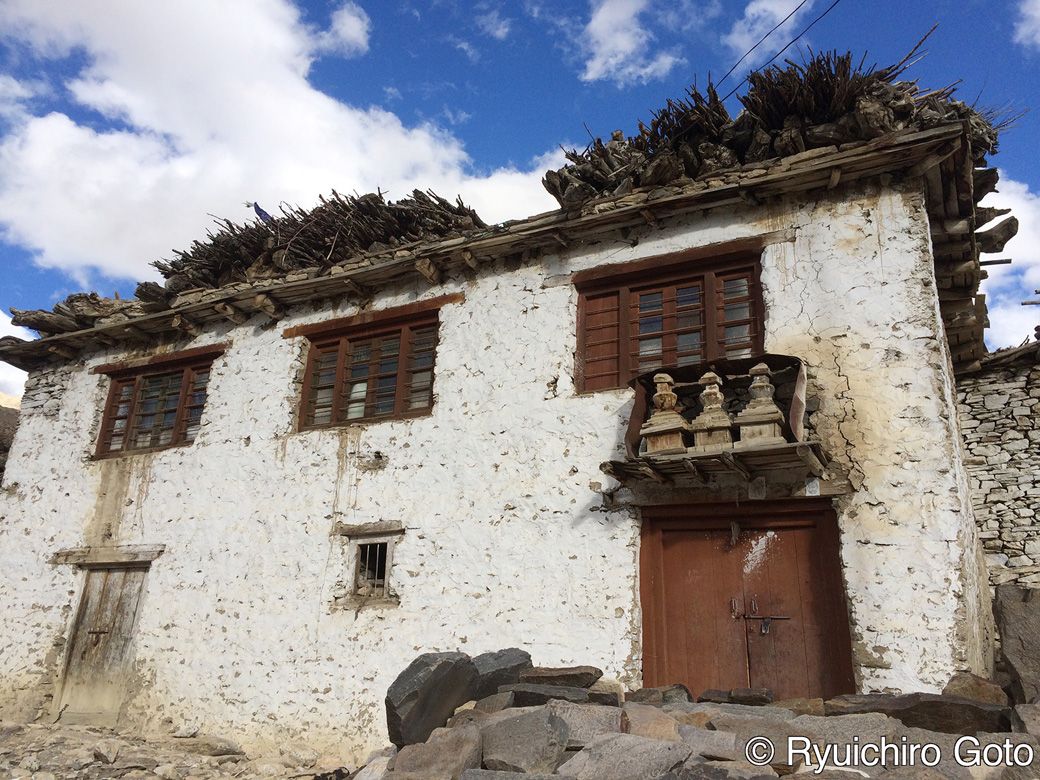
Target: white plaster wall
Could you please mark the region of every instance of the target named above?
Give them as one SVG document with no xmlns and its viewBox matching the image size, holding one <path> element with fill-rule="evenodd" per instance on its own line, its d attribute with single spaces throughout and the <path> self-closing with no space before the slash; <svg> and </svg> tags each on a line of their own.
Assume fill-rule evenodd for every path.
<svg viewBox="0 0 1040 780">
<path fill-rule="evenodd" d="M 74 370 L 32 377 L 0 498 L 0 611 L 5 652 L 0 655 L 0 716 L 32 717 L 46 702 L 83 575 L 70 568 L 45 563 L 51 552 L 111 536 L 109 543 L 165 543 L 168 549 L 151 567 L 137 629 L 136 671 L 128 714 L 145 728 L 161 730 L 189 721 L 260 750 L 302 737 L 321 749 L 357 757 L 386 739 L 382 697 L 395 676 L 418 652 L 459 649 L 473 654 L 512 645 L 526 647 L 540 664 L 593 663 L 634 684 L 641 668 L 637 573 L 638 517 L 625 501 L 605 502 L 599 462 L 618 456 L 630 408 L 629 390 L 577 396 L 573 384 L 576 296 L 567 273 L 790 227 L 797 238 L 765 251 L 762 276 L 768 313 L 766 348 L 806 358 L 820 399 L 812 420 L 828 449 L 848 471 L 855 492 L 838 503 L 859 676 L 865 689 L 935 689 L 960 665 L 976 667 L 984 652 L 965 630 L 974 607 L 972 514 L 958 490 L 963 470 L 951 435 L 950 364 L 940 341 L 923 206 L 917 194 L 863 192 L 846 201 L 805 202 L 696 216 L 635 239 L 629 235 L 519 268 L 500 266 L 429 289 L 424 285 L 388 292 L 373 304 L 378 309 L 452 291 L 463 291 L 466 301 L 442 309 L 432 416 L 328 431 L 294 432 L 303 339 L 283 340 L 281 329 L 354 311 L 301 312 L 267 330 L 255 323 L 202 336 L 191 345 L 228 340 L 232 345 L 214 367 L 202 429 L 193 446 L 103 461 L 91 461 L 107 380 L 84 369 L 122 356 L 100 354 Z M 398 520 L 408 528 L 396 548 L 394 569 L 401 606 L 357 612 L 329 609 L 336 583 L 348 570 L 333 523 Z M 372 469 L 373 453 L 383 453 L 385 468 Z"/>
</svg>

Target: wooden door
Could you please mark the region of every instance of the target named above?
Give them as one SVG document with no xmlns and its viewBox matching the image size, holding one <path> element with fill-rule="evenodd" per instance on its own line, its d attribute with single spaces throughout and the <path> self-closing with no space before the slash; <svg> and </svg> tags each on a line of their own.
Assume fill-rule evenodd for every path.
<svg viewBox="0 0 1040 780">
<path fill-rule="evenodd" d="M 808 499 L 746 505 L 720 504 L 644 508 L 641 556 L 641 592 L 644 626 L 644 685 L 684 684 L 696 695 L 708 688 L 766 687 L 779 698 L 824 697 L 854 692 L 849 628 L 839 561 L 837 524 L 828 503 Z"/>
<path fill-rule="evenodd" d="M 70 723 L 115 723 L 123 699 L 127 675 L 132 659 L 131 642 L 147 567 L 88 568 L 80 605 L 67 656 L 59 709 L 61 722 Z"/>
</svg>

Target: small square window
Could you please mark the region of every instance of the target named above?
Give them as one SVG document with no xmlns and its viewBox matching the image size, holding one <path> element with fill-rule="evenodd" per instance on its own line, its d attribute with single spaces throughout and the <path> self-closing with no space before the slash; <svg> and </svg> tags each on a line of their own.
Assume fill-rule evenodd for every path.
<svg viewBox="0 0 1040 780">
<path fill-rule="evenodd" d="M 343 569 L 333 591 L 333 607 L 356 609 L 367 607 L 394 606 L 399 603 L 398 595 L 394 582 L 394 550 L 405 530 L 397 521 L 380 521 L 358 525 L 337 525 L 333 533 L 342 539 Z"/>
<path fill-rule="evenodd" d="M 357 545 L 357 570 L 355 580 L 355 595 L 365 598 L 374 598 L 381 599 L 387 597 L 387 563 L 389 542 L 374 542 Z"/>
</svg>

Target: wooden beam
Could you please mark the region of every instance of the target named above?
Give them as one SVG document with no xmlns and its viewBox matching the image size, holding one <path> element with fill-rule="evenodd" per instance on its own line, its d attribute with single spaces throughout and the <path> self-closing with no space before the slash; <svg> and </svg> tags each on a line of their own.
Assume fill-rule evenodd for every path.
<svg viewBox="0 0 1040 780">
<path fill-rule="evenodd" d="M 657 218 L 654 214 L 650 209 L 642 209 L 640 213 L 648 226 L 656 228 L 658 226 L 658 222 Z"/>
<path fill-rule="evenodd" d="M 707 484 L 708 480 L 702 469 L 692 460 L 687 459 L 682 461 L 683 468 L 703 484 Z"/>
<path fill-rule="evenodd" d="M 563 247 L 565 248 L 569 246 L 569 243 L 562 233 L 559 231 L 553 231 L 551 234 L 552 238 Z"/>
<path fill-rule="evenodd" d="M 644 477 L 653 481 L 659 484 L 669 484 L 672 482 L 671 478 L 661 472 L 650 463 L 642 462 L 636 466 L 637 471 Z"/>
<path fill-rule="evenodd" d="M 795 448 L 795 451 L 800 460 L 805 464 L 811 474 L 821 478 L 825 476 L 825 470 L 824 466 L 813 451 L 812 447 L 805 445 L 800 445 Z"/>
<path fill-rule="evenodd" d="M 47 351 L 50 353 L 66 359 L 71 359 L 77 357 L 79 353 L 78 351 L 65 344 L 52 344 L 47 347 Z"/>
<path fill-rule="evenodd" d="M 223 316 L 230 321 L 237 325 L 244 324 L 249 318 L 247 314 L 230 304 L 225 302 L 219 302 L 214 305 L 214 311 Z"/>
<path fill-rule="evenodd" d="M 743 476 L 745 480 L 751 481 L 752 477 L 751 472 L 747 467 L 734 453 L 727 451 L 723 451 L 716 456 L 719 461 L 729 470 L 737 473 Z"/>
<path fill-rule="evenodd" d="M 126 324 L 122 326 L 123 332 L 130 338 L 139 341 L 151 341 L 152 335 L 132 324 Z"/>
<path fill-rule="evenodd" d="M 192 336 L 198 336 L 202 331 L 201 327 L 182 313 L 178 313 L 173 316 L 171 320 L 171 326 L 176 329 L 184 332 Z"/>
<path fill-rule="evenodd" d="M 842 171 L 840 167 L 833 167 L 830 173 L 827 188 L 827 189 L 831 190 L 837 187 L 842 177 Z"/>
<path fill-rule="evenodd" d="M 1005 259 L 986 260 L 978 262 L 980 266 L 1006 265 L 1012 263 L 1012 258 L 1003 258 Z"/>
<path fill-rule="evenodd" d="M 440 283 L 442 277 L 441 270 L 437 264 L 427 257 L 422 257 L 415 261 L 415 270 L 419 273 L 432 285 L 436 285 Z"/>
<path fill-rule="evenodd" d="M 599 469 L 605 474 L 618 481 L 623 483 L 627 480 L 627 476 L 623 470 L 624 464 L 618 461 L 608 461 L 600 464 Z"/>
<path fill-rule="evenodd" d="M 465 248 L 461 253 L 462 260 L 470 269 L 474 271 L 478 270 L 480 266 L 478 262 L 471 251 Z"/>
<path fill-rule="evenodd" d="M 254 298 L 254 308 L 266 314 L 271 320 L 276 321 L 282 319 L 285 315 L 285 311 L 278 301 L 268 294 L 258 293 Z"/>
</svg>

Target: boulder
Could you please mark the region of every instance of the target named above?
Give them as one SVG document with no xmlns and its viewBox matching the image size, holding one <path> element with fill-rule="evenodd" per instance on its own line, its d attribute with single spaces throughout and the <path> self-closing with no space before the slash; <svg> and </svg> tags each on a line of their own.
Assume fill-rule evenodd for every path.
<svg viewBox="0 0 1040 780">
<path fill-rule="evenodd" d="M 997 705 L 1004 707 L 1008 706 L 1008 696 L 998 684 L 969 672 L 962 671 L 954 674 L 943 690 L 943 695 L 950 696 Z"/>
<path fill-rule="evenodd" d="M 583 688 L 589 688 L 599 680 L 603 674 L 602 670 L 591 666 L 576 666 L 572 667 L 533 667 L 520 672 L 520 682 L 537 685 L 550 685 Z"/>
<path fill-rule="evenodd" d="M 1010 713 L 1006 707 L 937 694 L 914 693 L 901 695 L 877 694 L 865 694 L 840 696 L 825 703 L 826 715 L 857 714 L 875 712 L 883 713 L 897 719 L 907 726 L 953 734 L 972 735 L 980 731 L 1001 732 L 1010 730 Z"/>
<path fill-rule="evenodd" d="M 678 729 L 680 725 L 678 721 L 660 708 L 652 705 L 626 702 L 622 709 L 628 720 L 628 733 L 651 739 L 677 742 L 681 740 Z"/>
<path fill-rule="evenodd" d="M 389 776 L 389 765 L 393 759 L 393 756 L 379 756 L 368 762 L 353 778 L 353 780 L 382 780 Z"/>
<path fill-rule="evenodd" d="M 662 706 L 663 710 L 676 717 L 678 713 L 701 716 L 706 715 L 710 718 L 715 716 L 726 715 L 756 719 L 767 719 L 784 721 L 792 719 L 797 715 L 790 710 L 773 706 L 756 706 L 740 705 L 729 703 L 711 703 L 707 702 L 666 704 Z"/>
<path fill-rule="evenodd" d="M 615 734 L 596 737 L 581 751 L 558 768 L 557 775 L 584 780 L 649 780 L 660 776 L 682 765 L 692 752 L 690 747 L 680 742 L 671 742 L 648 739 L 630 734 Z"/>
<path fill-rule="evenodd" d="M 514 706 L 518 707 L 535 706 L 543 705 L 554 699 L 561 699 L 576 703 L 589 703 L 589 692 L 583 688 L 564 686 L 540 685 L 521 683 L 502 687 L 499 692 L 511 692 L 514 697 Z"/>
<path fill-rule="evenodd" d="M 771 704 L 774 700 L 773 692 L 769 689 L 765 688 L 739 688 L 737 689 L 732 689 L 729 694 L 729 699 L 732 703 L 756 706 Z"/>
<path fill-rule="evenodd" d="M 428 653 L 420 655 L 401 673 L 388 690 L 385 701 L 388 731 L 391 742 L 400 747 L 425 741 L 435 728 L 443 726 L 458 706 L 470 700 L 478 678 L 478 672 L 469 656 L 456 652 Z"/>
<path fill-rule="evenodd" d="M 773 702 L 772 706 L 789 710 L 797 715 L 804 715 L 825 716 L 825 704 L 823 698 L 792 698 Z"/>
<path fill-rule="evenodd" d="M 462 774 L 460 780 L 559 780 L 559 776 L 552 774 L 537 774 L 479 769 L 469 769 Z"/>
<path fill-rule="evenodd" d="M 699 728 L 686 725 L 679 725 L 678 730 L 681 741 L 691 747 L 693 754 L 710 759 L 733 761 L 744 756 L 738 749 L 737 736 L 732 732 Z"/>
<path fill-rule="evenodd" d="M 530 654 L 518 648 L 509 648 L 494 652 L 484 653 L 473 658 L 473 663 L 478 673 L 478 679 L 473 697 L 477 699 L 482 699 L 496 693 L 502 685 L 514 684 L 520 681 L 520 676 L 523 671 L 532 668 L 532 663 Z"/>
<path fill-rule="evenodd" d="M 457 780 L 465 769 L 479 768 L 481 764 L 481 751 L 482 741 L 480 729 L 471 723 L 449 729 L 443 728 L 434 729 L 426 743 L 405 745 L 394 760 L 392 777 L 397 778 L 409 773 L 426 780 Z"/>
<path fill-rule="evenodd" d="M 625 701 L 647 704 L 658 704 L 682 702 L 692 702 L 693 698 L 686 686 L 679 684 L 675 685 L 641 689 L 628 693 L 625 697 Z"/>
<path fill-rule="evenodd" d="M 488 713 L 497 712 L 512 707 L 514 703 L 514 697 L 513 692 L 494 693 L 479 700 L 474 704 L 474 710 L 481 712 Z"/>
<path fill-rule="evenodd" d="M 244 755 L 242 749 L 235 743 L 230 740 L 212 736 L 201 735 L 194 737 L 178 739 L 175 744 L 176 749 L 200 755 L 216 757 L 225 756 Z"/>
<path fill-rule="evenodd" d="M 1032 703 L 1040 697 L 1040 597 L 1035 589 L 1023 588 L 1010 583 L 997 586 L 994 610 L 998 632 L 1001 639 L 1001 655 L 1012 680 L 1011 691 L 1015 703 Z"/>
<path fill-rule="evenodd" d="M 589 701 L 596 704 L 619 707 L 625 701 L 625 690 L 623 685 L 617 680 L 608 678 L 601 678 L 588 688 L 589 697 Z"/>
<path fill-rule="evenodd" d="M 1040 737 L 1040 704 L 1019 704 L 1014 709 L 1012 715 L 1012 724 L 1014 731 L 1021 733 L 1025 733 Z"/>
<path fill-rule="evenodd" d="M 628 731 L 628 717 L 620 708 L 598 706 L 593 704 L 574 704 L 564 700 L 553 700 L 548 703 L 547 707 L 549 711 L 564 721 L 568 727 L 567 749 L 581 749 L 593 739 L 603 734 L 621 733 Z"/>
<path fill-rule="evenodd" d="M 728 690 L 709 689 L 702 692 L 697 698 L 697 702 L 722 703 L 730 703 L 730 696 Z"/>
<path fill-rule="evenodd" d="M 500 720 L 496 723 L 483 729 L 483 764 L 488 769 L 529 773 L 551 773 L 561 761 L 567 748 L 569 728 L 566 722 L 546 707 Z"/>
</svg>

